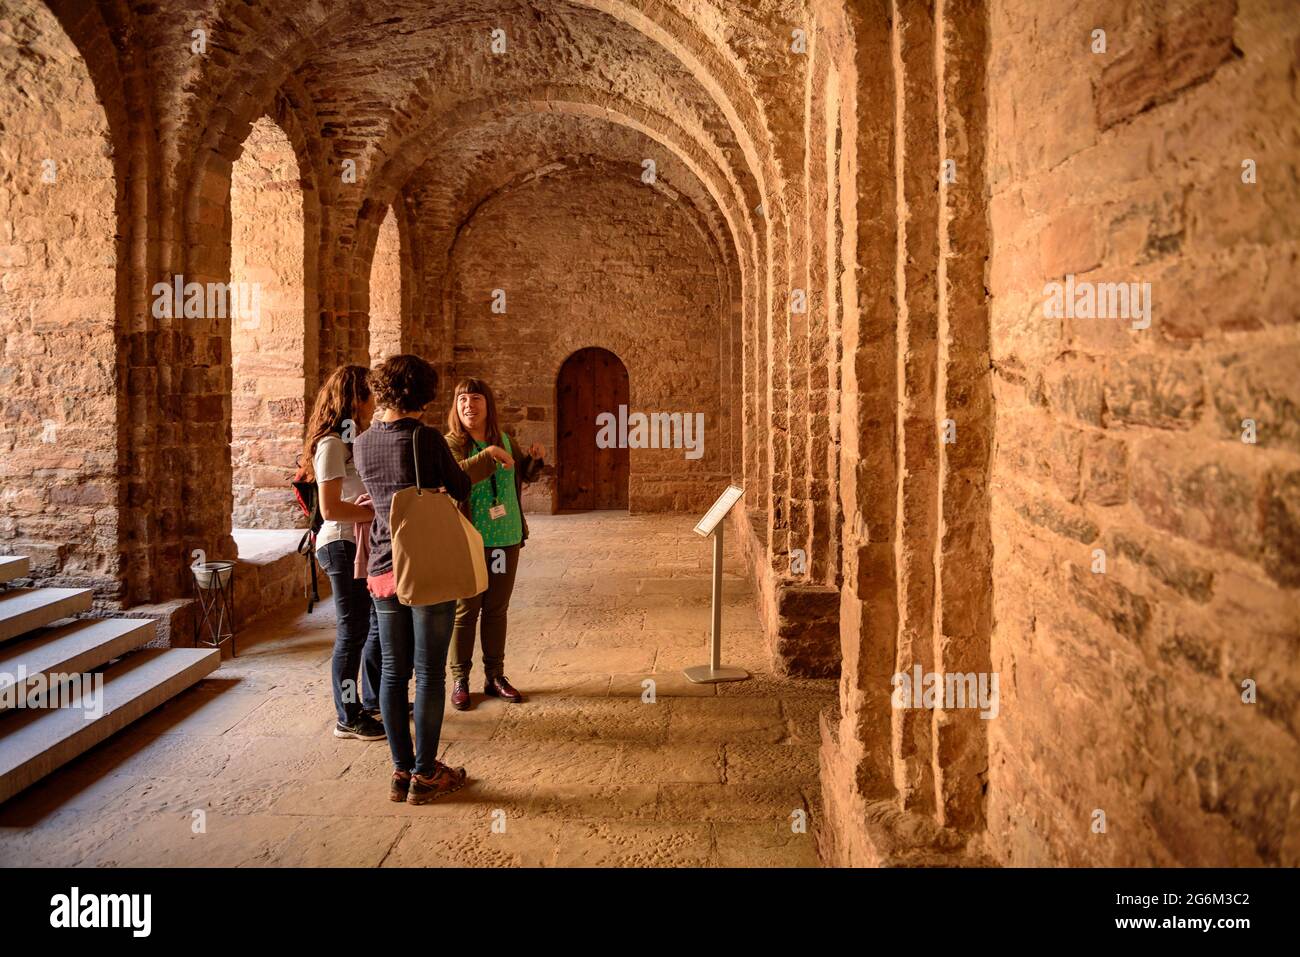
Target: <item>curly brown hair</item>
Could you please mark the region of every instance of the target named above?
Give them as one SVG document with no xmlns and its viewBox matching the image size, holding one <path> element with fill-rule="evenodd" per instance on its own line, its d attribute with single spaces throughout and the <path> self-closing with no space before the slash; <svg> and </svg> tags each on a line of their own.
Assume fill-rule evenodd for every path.
<svg viewBox="0 0 1300 957">
<path fill-rule="evenodd" d="M 437 372 L 427 361 L 413 354 L 400 354 L 388 358 L 371 372 L 370 383 L 377 405 L 383 408 L 404 413 L 419 413 L 436 397 L 439 380 Z"/>
</svg>

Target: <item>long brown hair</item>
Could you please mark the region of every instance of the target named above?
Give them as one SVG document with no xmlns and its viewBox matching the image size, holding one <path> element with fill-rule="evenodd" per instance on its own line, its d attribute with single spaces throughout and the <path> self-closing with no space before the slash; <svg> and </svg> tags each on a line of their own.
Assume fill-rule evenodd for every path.
<svg viewBox="0 0 1300 957">
<path fill-rule="evenodd" d="M 343 433 L 347 421 L 352 420 L 354 430 L 360 429 L 359 414 L 360 406 L 370 398 L 371 390 L 368 382 L 369 370 L 360 365 L 343 365 L 334 370 L 319 389 L 308 424 L 300 471 L 302 481 L 315 481 L 314 456 L 318 442 L 327 435 Z"/>
<path fill-rule="evenodd" d="M 457 409 L 457 400 L 460 394 L 475 394 L 485 396 L 487 412 L 487 425 L 485 435 L 486 445 L 498 445 L 502 443 L 501 432 L 498 424 L 496 403 L 493 391 L 486 381 L 471 376 L 460 380 L 454 389 L 451 406 L 448 416 L 448 432 L 463 443 L 473 443 L 473 438 L 461 421 Z"/>
</svg>

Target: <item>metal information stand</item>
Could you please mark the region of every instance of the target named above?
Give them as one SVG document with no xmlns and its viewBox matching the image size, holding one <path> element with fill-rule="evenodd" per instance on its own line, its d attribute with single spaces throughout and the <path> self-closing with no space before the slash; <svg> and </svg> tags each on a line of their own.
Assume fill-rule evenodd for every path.
<svg viewBox="0 0 1300 957">
<path fill-rule="evenodd" d="M 731 509 L 743 495 L 743 488 L 733 485 L 726 489 L 693 530 L 703 537 L 713 537 L 712 620 L 710 647 L 710 664 L 684 668 L 684 675 L 694 683 L 713 683 L 748 679 L 750 675 L 742 668 L 722 665 L 720 652 L 721 638 L 723 552 L 723 521 Z"/>
</svg>

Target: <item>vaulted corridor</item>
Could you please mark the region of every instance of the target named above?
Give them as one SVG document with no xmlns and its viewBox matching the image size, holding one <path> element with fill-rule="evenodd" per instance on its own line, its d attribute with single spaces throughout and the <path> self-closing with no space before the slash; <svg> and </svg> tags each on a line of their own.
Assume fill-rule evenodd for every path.
<svg viewBox="0 0 1300 957">
<path fill-rule="evenodd" d="M 1167 866 L 1300 865 L 1300 17 L 1280 0 L 0 0 L 0 859 L 7 863 L 204 863 Z M 467 767 L 472 785 L 426 808 L 389 804 L 385 747 L 331 738 L 331 600 L 304 616 L 303 514 L 292 490 L 317 393 L 337 368 L 414 355 L 438 374 L 437 397 L 410 412 L 446 432 L 457 381 L 489 382 L 499 423 L 537 472 L 513 505 L 534 529 L 520 561 L 505 667 L 528 701 L 447 713 L 445 755 Z M 724 655 L 755 674 L 747 682 L 691 685 L 680 670 L 704 662 L 710 546 L 690 528 L 730 485 L 744 491 L 723 522 L 729 573 Z M 100 682 L 108 705 L 91 721 L 25 705 L 24 692 Z M 197 645 L 220 577 L 229 574 L 238 654 Z M 350 454 L 370 414 L 327 423 Z"/>
</svg>

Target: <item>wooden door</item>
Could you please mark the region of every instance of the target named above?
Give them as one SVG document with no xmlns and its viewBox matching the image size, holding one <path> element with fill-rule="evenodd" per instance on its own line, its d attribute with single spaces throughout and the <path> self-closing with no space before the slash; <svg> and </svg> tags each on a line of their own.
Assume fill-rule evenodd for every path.
<svg viewBox="0 0 1300 957">
<path fill-rule="evenodd" d="M 597 431 L 597 415 L 607 412 L 618 418 L 620 406 L 628 406 L 629 380 L 626 367 L 616 355 L 601 348 L 586 348 L 574 353 L 563 364 L 557 380 L 557 462 L 556 511 L 567 511 L 628 508 L 629 452 L 627 448 L 597 448 Z"/>
</svg>

